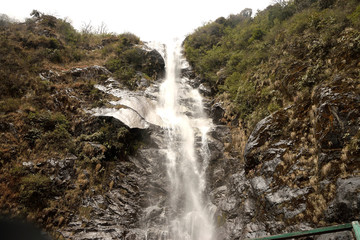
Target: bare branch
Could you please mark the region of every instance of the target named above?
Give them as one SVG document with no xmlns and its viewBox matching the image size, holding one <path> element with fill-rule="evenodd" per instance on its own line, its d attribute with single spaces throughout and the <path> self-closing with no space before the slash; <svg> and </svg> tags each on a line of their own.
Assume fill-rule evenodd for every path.
<svg viewBox="0 0 360 240">
<path fill-rule="evenodd" d="M 81 27 L 81 33 L 86 34 L 91 34 L 93 30 L 93 26 L 91 25 L 91 21 L 90 21 L 87 23 L 83 22 L 82 26 Z"/>
<path fill-rule="evenodd" d="M 98 34 L 102 34 L 100 35 L 106 34 L 108 33 L 108 29 L 106 24 L 103 22 L 102 21 L 101 25 L 99 25 L 96 32 Z"/>
</svg>

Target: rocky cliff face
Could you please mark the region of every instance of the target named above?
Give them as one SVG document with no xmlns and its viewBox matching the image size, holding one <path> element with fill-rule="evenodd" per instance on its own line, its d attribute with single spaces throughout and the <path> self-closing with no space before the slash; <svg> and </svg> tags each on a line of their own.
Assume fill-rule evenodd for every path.
<svg viewBox="0 0 360 240">
<path fill-rule="evenodd" d="M 74 62 L 67 62 L 67 71 L 56 65 L 57 61 L 77 58 L 78 49 L 69 49 L 65 38 L 47 25 L 45 30 L 38 24 L 35 31 L 18 39 L 7 30 L 0 49 L 11 49 L 13 55 L 2 54 L 4 66 L 14 66 L 25 69 L 31 62 L 12 62 L 18 52 L 41 50 L 50 51 L 44 64 L 35 66 L 30 75 L 34 82 L 30 83 L 8 72 L 2 74 L 23 82 L 12 81 L 6 89 L 15 91 L 1 100 L 0 131 L 0 191 L 0 213 L 12 216 L 20 216 L 36 223 L 58 239 L 156 239 L 161 233 L 166 195 L 166 175 L 163 164 L 155 159 L 163 158 L 161 150 L 163 129 L 153 124 L 149 115 L 158 86 L 157 78 L 164 74 L 164 62 L 159 52 L 128 42 L 140 40 L 118 37 L 102 39 L 100 46 L 80 47 L 88 54 L 103 54 L 116 48 L 111 44 L 118 44 L 118 56 L 111 56 L 112 62 L 107 62 L 111 72 L 107 68 L 82 61 L 82 67 L 73 67 Z M 214 86 L 190 69 L 183 69 L 183 75 L 189 78 L 189 84 L 199 89 L 205 98 L 205 109 L 215 125 L 209 133 L 210 163 L 207 172 L 207 194 L 217 209 L 213 216 L 216 227 L 216 239 L 241 239 L 306 229 L 360 219 L 360 136 L 359 31 L 353 28 L 346 28 L 336 35 L 336 40 L 327 37 L 317 41 L 317 36 L 309 32 L 303 37 L 298 36 L 275 48 L 279 56 L 273 55 L 249 76 L 250 85 L 240 85 L 246 89 L 254 88 L 265 95 L 264 99 L 279 103 L 275 110 L 260 113 L 248 123 L 234 112 L 234 105 L 225 94 L 214 96 Z M 94 109 L 116 109 L 125 114 L 117 119 L 107 113 L 94 115 Z M 349 232 L 319 236 L 315 239 L 351 239 Z M 314 16 L 313 22 L 318 30 L 331 23 L 331 16 L 322 22 Z M 218 84 L 225 81 L 227 72 L 223 69 L 217 72 Z M 134 66 L 129 77 L 122 64 Z M 110 94 L 109 89 L 121 90 L 121 95 Z M 138 61 L 132 65 L 130 61 L 133 56 Z M 137 91 L 123 90 L 125 85 Z M 46 20 L 37 19 L 42 24 L 49 24 Z M 49 18 L 55 26 L 57 19 Z M 150 205 L 150 199 L 159 206 Z M 105 66 L 105 59 L 98 60 Z M 245 105 L 252 105 L 251 98 Z M 266 89 L 273 89 L 269 95 Z M 56 56 L 60 52 L 65 56 Z"/>
<path fill-rule="evenodd" d="M 244 155 L 244 162 L 223 156 L 224 157 L 213 162 L 210 172 L 211 194 L 214 202 L 219 208 L 217 219 L 220 228 L 225 239 L 234 239 L 246 237 L 255 237 L 284 232 L 305 229 L 317 226 L 349 222 L 359 218 L 359 132 L 359 114 L 360 94 L 357 80 L 338 76 L 328 83 L 320 85 L 315 89 L 313 94 L 299 103 L 278 111 L 262 120 L 257 124 L 247 140 Z"/>
<path fill-rule="evenodd" d="M 263 236 L 349 222 L 359 218 L 359 119 L 359 25 L 351 21 L 353 14 L 358 11 L 358 2 L 327 1 L 330 5 L 323 5 L 324 1 L 293 1 L 282 6 L 278 4 L 270 6 L 248 22 L 241 14 L 217 20 L 198 29 L 185 40 L 185 52 L 201 83 L 210 85 L 212 90 L 208 95 L 213 97 L 210 114 L 214 118 L 214 122 L 229 132 L 221 138 L 220 153 L 211 163 L 208 174 L 211 200 L 218 208 L 215 217 L 219 231 L 218 239 L 240 239 Z M 347 232 L 335 236 L 325 235 L 318 239 L 350 239 Z M 333 21 L 329 22 L 324 18 L 331 12 Z M 318 16 L 323 16 L 322 21 L 312 22 Z M 334 33 L 327 24 L 339 30 Z M 278 29 L 275 20 L 280 24 Z"/>
</svg>

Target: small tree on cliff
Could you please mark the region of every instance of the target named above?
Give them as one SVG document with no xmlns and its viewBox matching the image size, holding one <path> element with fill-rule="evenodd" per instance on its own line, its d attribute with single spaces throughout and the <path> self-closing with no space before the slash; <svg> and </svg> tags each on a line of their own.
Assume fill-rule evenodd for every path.
<svg viewBox="0 0 360 240">
<path fill-rule="evenodd" d="M 39 11 L 34 9 L 35 10 L 32 10 L 31 14 L 30 12 L 30 16 L 31 16 L 38 19 L 42 17 L 41 16 L 44 14 L 40 12 Z"/>
</svg>

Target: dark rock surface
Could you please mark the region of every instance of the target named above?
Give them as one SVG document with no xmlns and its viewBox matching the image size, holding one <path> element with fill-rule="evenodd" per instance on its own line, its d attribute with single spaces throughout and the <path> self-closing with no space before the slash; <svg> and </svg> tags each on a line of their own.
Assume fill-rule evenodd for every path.
<svg viewBox="0 0 360 240">
<path fill-rule="evenodd" d="M 337 184 L 337 188 L 335 198 L 330 204 L 328 208 L 325 213 L 325 216 L 328 222 L 333 222 L 339 221 L 344 222 L 350 222 L 354 220 L 359 218 L 360 212 L 360 177 L 354 177 L 347 179 L 338 179 Z"/>
<path fill-rule="evenodd" d="M 340 223 L 347 223 L 359 218 L 360 195 L 359 174 L 359 166 L 358 129 L 360 117 L 359 106 L 360 106 L 359 89 L 354 87 L 354 80 L 341 77 L 337 77 L 330 81 L 317 87 L 311 97 L 284 109 L 278 111 L 260 121 L 255 127 L 247 141 L 244 152 L 244 164 L 238 159 L 230 158 L 231 154 L 222 152 L 221 156 L 211 162 L 209 169 L 209 185 L 211 201 L 218 207 L 215 218 L 218 228 L 218 239 L 240 239 L 263 236 L 308 229 Z M 315 237 L 310 239 L 349 239 L 349 233 L 344 232 Z"/>
<path fill-rule="evenodd" d="M 144 60 L 142 66 L 142 71 L 150 76 L 155 76 L 156 80 L 164 76 L 165 72 L 165 62 L 163 58 L 160 53 L 156 50 L 152 50 L 150 51 L 145 51 L 143 52 L 143 56 Z"/>
</svg>

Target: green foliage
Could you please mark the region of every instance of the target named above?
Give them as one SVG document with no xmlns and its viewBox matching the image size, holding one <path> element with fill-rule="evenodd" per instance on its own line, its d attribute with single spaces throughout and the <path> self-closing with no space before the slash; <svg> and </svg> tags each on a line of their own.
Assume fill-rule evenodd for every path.
<svg viewBox="0 0 360 240">
<path fill-rule="evenodd" d="M 41 138 L 42 132 L 42 130 L 38 128 L 34 127 L 30 129 L 29 129 L 27 133 L 25 134 L 24 139 L 28 142 L 30 147 L 33 148 L 35 146 L 36 140 Z"/>
<path fill-rule="evenodd" d="M 131 33 L 126 33 L 119 35 L 119 43 L 117 47 L 117 53 L 120 54 L 124 51 L 127 50 L 140 43 L 140 38 L 135 35 Z"/>
<path fill-rule="evenodd" d="M 30 174 L 21 178 L 20 183 L 19 190 L 19 194 L 20 202 L 26 206 L 32 208 L 41 207 L 45 204 L 47 199 L 51 197 L 55 192 L 51 180 L 46 176 L 39 173 L 35 174 Z"/>
<path fill-rule="evenodd" d="M 136 72 L 134 66 L 130 65 L 124 63 L 124 59 L 112 58 L 106 62 L 105 66 L 112 72 L 113 72 L 116 77 L 116 78 L 120 79 L 123 84 L 131 89 L 133 89 L 135 85 L 135 76 Z"/>
<path fill-rule="evenodd" d="M 146 51 L 135 45 L 139 43 L 139 39 L 135 35 L 129 34 L 124 34 L 119 36 L 119 42 L 114 50 L 109 49 L 105 51 L 115 51 L 115 56 L 108 59 L 105 64 L 106 68 L 113 72 L 115 77 L 121 81 L 124 85 L 133 90 L 136 86 L 137 72 L 143 72 L 146 74 L 151 75 L 151 77 L 156 78 L 157 74 L 157 70 L 152 58 Z"/>
<path fill-rule="evenodd" d="M 269 24 L 273 25 L 276 21 L 277 20 L 281 22 L 284 21 L 289 18 L 296 12 L 296 8 L 294 4 L 289 3 L 284 6 L 280 5 L 281 4 L 276 4 L 272 6 L 268 7 L 268 9 L 267 9 L 269 13 L 268 17 L 269 19 Z"/>
<path fill-rule="evenodd" d="M 102 156 L 97 156 L 98 160 L 102 160 L 111 161 L 115 159 L 127 157 L 129 155 L 134 154 L 139 147 L 142 143 L 142 135 L 137 132 L 132 132 L 127 128 L 123 126 L 119 126 L 116 124 L 108 123 L 104 123 L 102 127 L 97 131 L 90 135 L 81 135 L 78 140 L 83 142 L 87 142 L 98 143 L 105 147 L 105 148 L 101 154 Z M 81 151 L 85 159 L 91 155 L 95 154 L 87 154 L 93 152 L 93 149 L 87 145 L 82 147 L 79 151 Z"/>
<path fill-rule="evenodd" d="M 352 23 L 354 25 L 359 28 L 360 26 L 360 5 L 358 6 L 357 6 L 355 10 L 348 16 L 348 18 Z"/>
<path fill-rule="evenodd" d="M 269 105 L 267 107 L 267 111 L 268 109 L 269 113 L 272 113 L 280 109 L 280 107 L 276 101 L 271 101 Z"/>
<path fill-rule="evenodd" d="M 129 142 L 127 141 L 129 136 L 129 132 L 127 128 L 123 127 L 118 128 L 112 125 L 108 124 L 107 124 L 100 129 L 100 133 L 95 140 L 99 142 L 104 145 L 107 149 L 105 155 L 107 159 L 111 159 L 115 157 L 116 156 L 126 155 L 128 154 Z"/>
<path fill-rule="evenodd" d="M 59 124 L 61 125 L 56 125 L 54 130 L 53 131 L 49 131 L 43 134 L 41 138 L 41 142 L 40 145 L 42 145 L 47 149 L 60 151 L 73 151 L 74 145 L 73 140 L 65 125 Z"/>
<path fill-rule="evenodd" d="M 4 113 L 11 112 L 18 110 L 21 104 L 21 100 L 16 98 L 6 98 L 8 99 L 0 100 L 0 112 L 6 112 Z"/>
<path fill-rule="evenodd" d="M 62 113 L 58 112 L 53 113 L 53 112 L 42 110 L 43 111 L 29 112 L 27 118 L 29 122 L 29 124 L 33 126 L 40 127 L 45 131 L 53 131 L 57 125 L 61 125 L 67 128 L 69 125 L 69 123 L 67 119 Z"/>
<path fill-rule="evenodd" d="M 27 121 L 30 126 L 33 126 L 28 131 L 24 138 L 28 141 L 29 146 L 32 147 L 42 148 L 45 150 L 55 150 L 59 152 L 70 151 L 74 151 L 74 141 L 71 134 L 69 132 L 69 123 L 66 117 L 62 113 L 56 112 L 55 113 L 48 111 L 41 111 L 37 112 L 30 112 L 27 117 Z"/>
<path fill-rule="evenodd" d="M 231 97 L 237 105 L 237 109 L 243 119 L 245 117 L 254 110 L 254 104 L 256 101 L 256 95 L 255 88 L 252 82 L 246 80 L 245 77 L 238 72 L 235 72 L 225 80 L 225 83 L 223 89 L 229 93 Z"/>
<path fill-rule="evenodd" d="M 58 31 L 64 39 L 66 43 L 76 45 L 81 39 L 81 34 L 77 32 L 71 24 L 65 20 L 58 20 L 57 25 L 57 29 Z"/>
<path fill-rule="evenodd" d="M 319 0 L 318 3 L 320 9 L 325 9 L 331 7 L 335 2 L 335 0 Z"/>
<path fill-rule="evenodd" d="M 253 18 L 246 17 L 242 14 L 232 15 L 227 18 L 220 18 L 199 28 L 185 39 L 184 48 L 187 59 L 197 74 L 211 85 L 215 93 L 235 104 L 230 115 L 236 115 L 247 122 L 249 127 L 254 126 L 258 119 L 281 108 L 284 102 L 291 101 L 295 92 L 308 92 L 315 86 L 325 79 L 323 62 L 331 49 L 335 49 L 340 33 L 350 26 L 359 28 L 360 10 L 358 1 L 315 0 L 295 0 L 284 2 L 284 4 L 275 4 L 260 12 Z M 303 60 L 311 56 L 322 61 L 314 63 L 309 59 Z M 309 61 L 302 66 L 297 63 Z M 294 66 L 290 66 L 295 62 Z"/>
<path fill-rule="evenodd" d="M 252 34 L 251 39 L 250 37 L 249 42 L 251 42 L 255 40 L 262 40 L 262 39 L 265 34 L 261 29 L 255 29 Z"/>
</svg>

